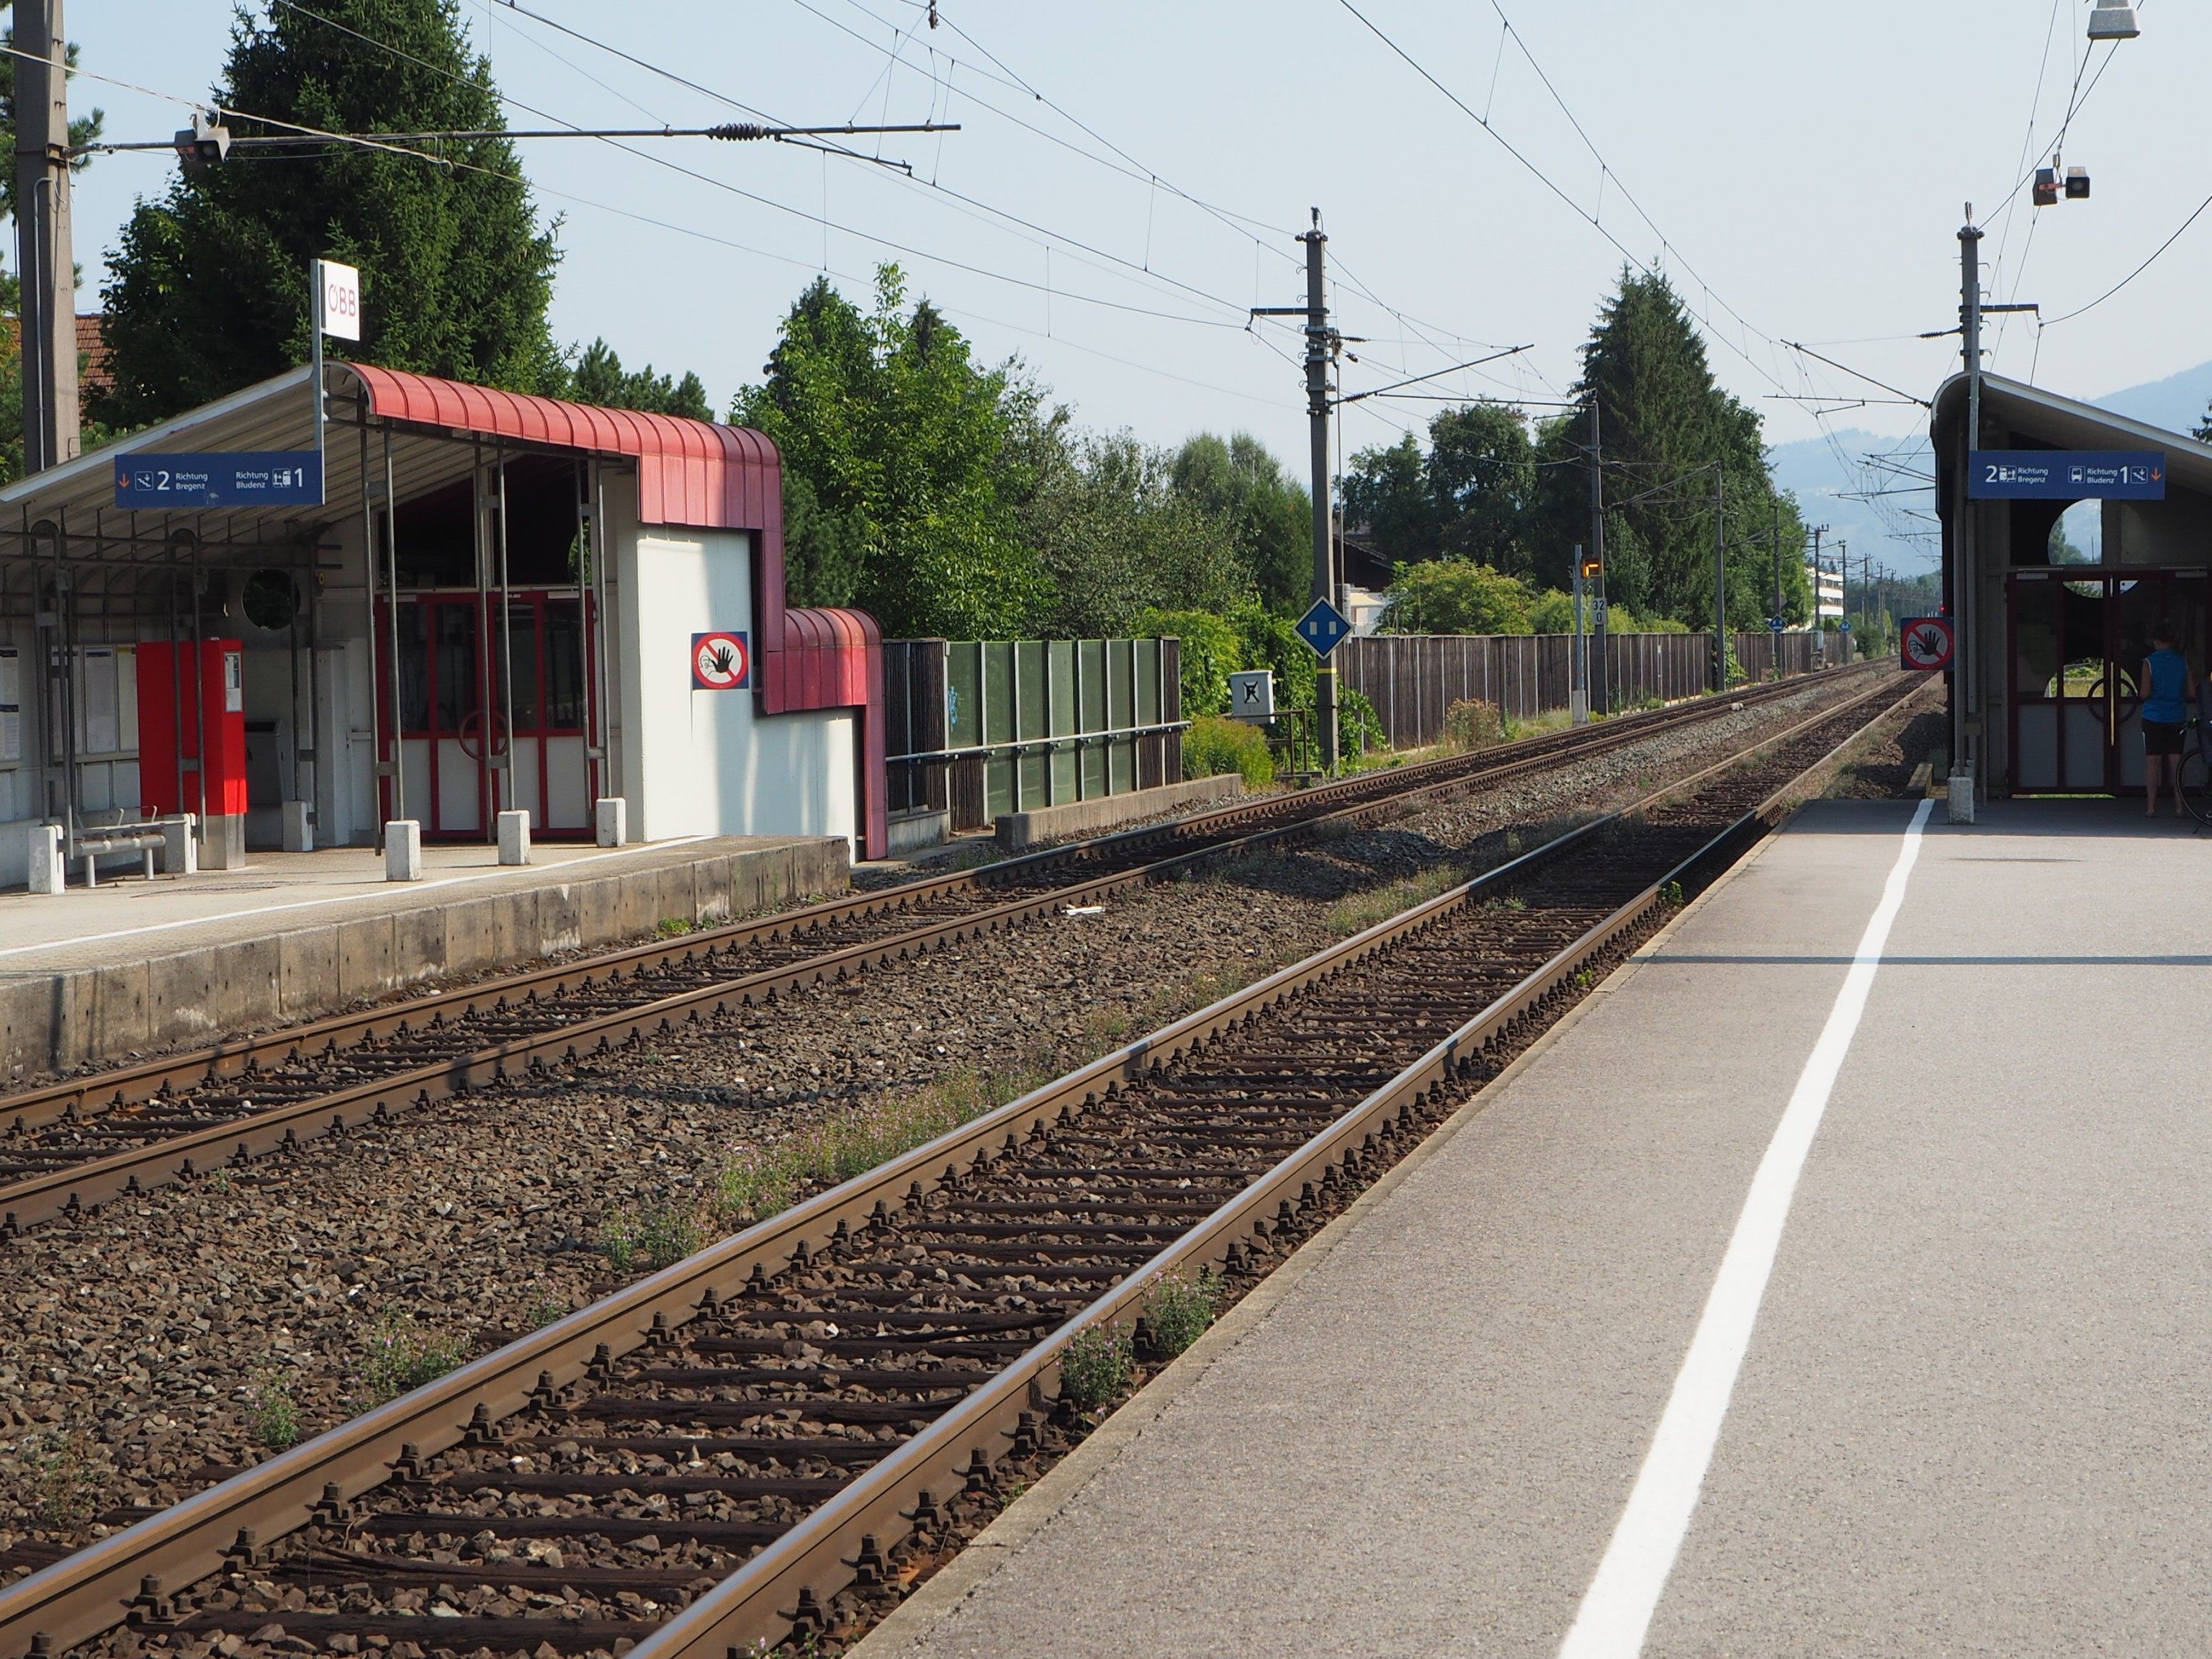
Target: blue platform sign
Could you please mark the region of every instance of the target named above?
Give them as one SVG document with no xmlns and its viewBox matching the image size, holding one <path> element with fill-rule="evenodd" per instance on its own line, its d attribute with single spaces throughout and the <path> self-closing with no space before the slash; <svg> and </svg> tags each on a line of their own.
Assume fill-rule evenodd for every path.
<svg viewBox="0 0 2212 1659">
<path fill-rule="evenodd" d="M 1768 623 L 1770 630 L 1778 635 L 1785 631 L 1786 626 L 1784 619 L 1779 617 L 1770 617 Z"/>
<path fill-rule="evenodd" d="M 1296 633 L 1322 659 L 1327 659 L 1343 638 L 1351 632 L 1351 624 L 1326 599 L 1316 601 L 1295 625 Z"/>
<path fill-rule="evenodd" d="M 1970 457 L 1969 497 L 1979 500 L 2029 499 L 2075 501 L 2081 499 L 2163 500 L 2166 493 L 2166 457 L 2160 452 L 2026 451 L 1973 451 Z"/>
<path fill-rule="evenodd" d="M 115 460 L 116 505 L 123 508 L 187 510 L 201 508 L 320 505 L 325 501 L 322 459 L 315 451 L 201 453 L 142 453 L 121 455 Z"/>
</svg>

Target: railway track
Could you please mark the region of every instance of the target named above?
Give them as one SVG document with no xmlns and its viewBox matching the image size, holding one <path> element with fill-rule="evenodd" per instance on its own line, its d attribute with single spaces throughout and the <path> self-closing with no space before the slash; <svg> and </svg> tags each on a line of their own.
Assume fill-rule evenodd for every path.
<svg viewBox="0 0 2212 1659">
<path fill-rule="evenodd" d="M 0 1237 L 228 1164 L 235 1165 L 584 1052 L 640 1042 L 672 1024 L 890 964 L 1182 871 L 1197 860 L 1281 845 L 1329 827 L 1370 823 L 1445 797 L 1610 752 L 1657 734 L 1806 690 L 1805 678 L 1747 690 L 1735 699 L 1684 705 L 1232 807 L 749 922 L 734 924 L 213 1046 L 122 1069 L 62 1079 L 0 1100 Z M 1870 671 L 1863 666 L 1832 672 L 1847 688 Z"/>
<path fill-rule="evenodd" d="M 0 1659 L 33 1652 L 278 1654 L 379 1637 L 430 1654 L 635 1653 L 638 1659 L 715 1659 L 796 1639 L 835 1644 L 896 1600 L 1082 1428 L 1060 1375 L 1070 1344 L 1139 1325 L 1164 1276 L 1218 1272 L 1232 1296 L 1257 1280 L 1484 1081 L 1692 890 L 1758 837 L 1850 738 L 1917 692 L 1887 681 L 1735 757 L 1312 957 L 939 1139 L 0 1591 Z"/>
</svg>

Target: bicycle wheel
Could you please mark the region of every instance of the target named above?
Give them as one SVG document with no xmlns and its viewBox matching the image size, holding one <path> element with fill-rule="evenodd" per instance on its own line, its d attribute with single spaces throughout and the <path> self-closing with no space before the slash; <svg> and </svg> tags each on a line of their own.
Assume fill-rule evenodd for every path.
<svg viewBox="0 0 2212 1659">
<path fill-rule="evenodd" d="M 2212 768 L 2208 766 L 2203 739 L 2203 731 L 2202 726 L 2191 726 L 2181 759 L 2177 792 L 2182 807 L 2200 823 L 2212 823 Z"/>
</svg>

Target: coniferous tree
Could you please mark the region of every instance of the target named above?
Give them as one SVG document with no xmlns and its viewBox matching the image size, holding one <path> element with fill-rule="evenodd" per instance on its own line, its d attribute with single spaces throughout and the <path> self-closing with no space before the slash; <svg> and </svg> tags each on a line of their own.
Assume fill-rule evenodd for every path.
<svg viewBox="0 0 2212 1659">
<path fill-rule="evenodd" d="M 511 143 L 496 137 L 436 142 L 419 155 L 343 143 L 257 157 L 235 151 L 228 161 L 179 175 L 159 200 L 142 201 L 124 228 L 104 294 L 114 386 L 94 411 L 116 426 L 143 425 L 281 372 L 308 357 L 308 260 L 325 256 L 362 268 L 364 337 L 351 353 L 368 362 L 521 390 L 560 390 L 565 374 L 545 319 L 557 253 L 551 232 L 541 227 Z M 222 83 L 211 94 L 236 137 L 292 131 L 252 118 L 264 116 L 332 132 L 499 129 L 505 125 L 487 60 L 466 46 L 456 0 L 289 0 L 261 21 L 239 14 Z"/>
<path fill-rule="evenodd" d="M 1713 476 L 1686 477 L 1717 462 L 1722 469 L 1728 616 L 1732 628 L 1758 627 L 1772 610 L 1774 517 L 1781 507 L 1781 570 L 1786 616 L 1807 613 L 1802 526 L 1793 497 L 1778 495 L 1767 466 L 1758 414 L 1718 386 L 1692 320 L 1663 273 L 1624 270 L 1617 294 L 1605 304 L 1588 345 L 1577 398 L 1595 396 L 1601 408 L 1607 502 L 1620 503 L 1608 520 L 1607 594 L 1637 609 L 1708 627 L 1713 612 Z M 1586 492 L 1578 512 L 1566 518 L 1579 542 L 1589 523 Z M 1569 416 L 1573 442 L 1587 444 L 1587 415 Z"/>
</svg>

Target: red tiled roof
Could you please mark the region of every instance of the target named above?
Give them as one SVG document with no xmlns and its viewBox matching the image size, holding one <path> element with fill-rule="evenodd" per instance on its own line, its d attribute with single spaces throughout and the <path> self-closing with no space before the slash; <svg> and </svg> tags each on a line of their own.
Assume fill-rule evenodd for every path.
<svg viewBox="0 0 2212 1659">
<path fill-rule="evenodd" d="M 89 392 L 108 390 L 113 386 L 109 349 L 102 334 L 104 313 L 76 314 L 76 347 L 82 363 L 80 379 L 81 391 Z"/>
</svg>

